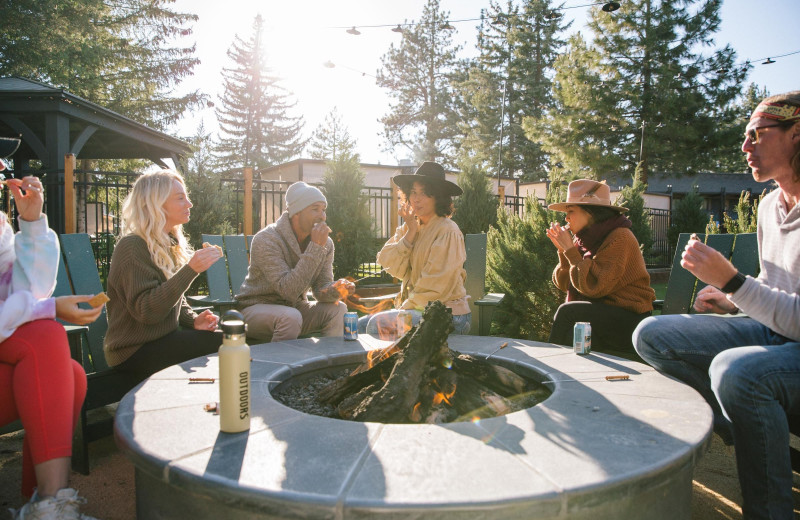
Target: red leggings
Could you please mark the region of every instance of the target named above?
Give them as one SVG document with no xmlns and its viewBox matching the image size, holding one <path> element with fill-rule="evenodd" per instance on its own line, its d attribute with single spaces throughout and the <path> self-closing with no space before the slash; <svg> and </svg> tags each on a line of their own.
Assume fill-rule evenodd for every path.
<svg viewBox="0 0 800 520">
<path fill-rule="evenodd" d="M 63 326 L 53 320 L 38 320 L 22 325 L 8 338 L 0 344 L 0 427 L 19 418 L 24 428 L 22 494 L 30 497 L 36 484 L 34 466 L 52 459 L 71 456 L 73 431 L 86 393 L 86 376 L 80 364 L 71 359 L 67 337 Z"/>
</svg>

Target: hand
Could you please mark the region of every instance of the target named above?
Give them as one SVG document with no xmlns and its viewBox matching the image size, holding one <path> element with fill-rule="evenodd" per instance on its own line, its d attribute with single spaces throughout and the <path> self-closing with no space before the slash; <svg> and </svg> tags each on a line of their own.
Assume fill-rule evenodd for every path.
<svg viewBox="0 0 800 520">
<path fill-rule="evenodd" d="M 571 248 L 574 247 L 572 236 L 568 230 L 556 222 L 552 222 L 546 232 L 548 237 L 558 250 L 558 251 L 562 253 Z"/>
<path fill-rule="evenodd" d="M 720 288 L 725 286 L 736 274 L 737 270 L 723 255 L 713 248 L 695 239 L 691 239 L 687 244 L 682 255 L 681 266 L 691 272 L 692 274 L 705 283 Z"/>
<path fill-rule="evenodd" d="M 189 261 L 188 264 L 195 272 L 200 273 L 204 272 L 212 265 L 221 258 L 218 248 L 211 247 L 200 249 L 195 251 L 192 257 Z"/>
<path fill-rule="evenodd" d="M 343 279 L 337 279 L 332 285 L 336 290 L 341 297 L 348 296 L 354 294 L 355 290 L 355 284 L 349 280 Z"/>
<path fill-rule="evenodd" d="M 734 312 L 737 308 L 733 303 L 729 301 L 724 293 L 711 285 L 707 285 L 698 292 L 693 306 L 696 311 L 703 313 L 714 313 L 721 314 Z"/>
<path fill-rule="evenodd" d="M 413 244 L 414 240 L 419 229 L 419 223 L 416 217 L 413 207 L 407 203 L 401 203 L 397 214 L 402 218 L 406 225 L 407 231 L 405 238 L 409 243 Z"/>
<path fill-rule="evenodd" d="M 103 309 L 102 305 L 95 308 L 84 309 L 78 306 L 78 303 L 87 302 L 93 298 L 93 295 L 69 295 L 55 298 L 56 308 L 56 317 L 62 320 L 78 325 L 85 325 L 94 322 L 100 315 Z"/>
<path fill-rule="evenodd" d="M 21 219 L 27 221 L 35 221 L 41 218 L 43 202 L 43 188 L 40 179 L 34 176 L 27 176 L 22 179 L 10 179 L 5 181 L 11 192 L 18 212 Z"/>
<path fill-rule="evenodd" d="M 321 246 L 325 246 L 327 242 L 328 237 L 331 232 L 331 230 L 324 221 L 320 221 L 313 226 L 311 232 L 311 241 Z"/>
<path fill-rule="evenodd" d="M 211 312 L 210 310 L 206 309 L 197 316 L 194 321 L 194 330 L 200 330 L 213 331 L 217 328 L 219 317 Z"/>
</svg>

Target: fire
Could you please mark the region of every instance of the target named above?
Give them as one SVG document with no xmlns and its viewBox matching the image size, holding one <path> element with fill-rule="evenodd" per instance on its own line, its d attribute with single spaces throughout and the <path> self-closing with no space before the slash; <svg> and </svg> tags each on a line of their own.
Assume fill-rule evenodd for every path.
<svg viewBox="0 0 800 520">
<path fill-rule="evenodd" d="M 438 405 L 443 402 L 448 405 L 452 406 L 451 400 L 456 392 L 456 387 L 455 383 L 449 383 L 450 388 L 446 389 L 438 388 L 440 385 L 438 381 L 434 378 L 433 383 L 436 385 L 439 391 L 434 393 L 433 400 L 433 406 Z"/>
</svg>

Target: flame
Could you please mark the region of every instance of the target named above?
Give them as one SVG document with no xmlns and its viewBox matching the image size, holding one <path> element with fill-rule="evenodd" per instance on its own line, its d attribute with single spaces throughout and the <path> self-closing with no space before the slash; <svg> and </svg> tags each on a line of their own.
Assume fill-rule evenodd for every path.
<svg viewBox="0 0 800 520">
<path fill-rule="evenodd" d="M 410 415 L 410 419 L 414 422 L 419 422 L 421 419 L 421 414 L 419 410 L 421 403 L 419 402 L 414 405 L 414 406 L 412 411 Z"/>
<path fill-rule="evenodd" d="M 433 406 L 438 405 L 443 402 L 451 406 L 452 406 L 451 400 L 456 392 L 456 385 L 454 382 L 450 388 L 444 390 L 439 387 L 439 391 L 434 393 L 433 398 Z M 433 382 L 438 388 L 440 383 L 434 378 Z"/>
</svg>

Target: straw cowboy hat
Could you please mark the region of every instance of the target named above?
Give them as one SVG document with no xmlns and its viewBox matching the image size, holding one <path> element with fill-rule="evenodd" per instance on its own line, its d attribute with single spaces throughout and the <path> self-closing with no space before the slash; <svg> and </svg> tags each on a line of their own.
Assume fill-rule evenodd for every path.
<svg viewBox="0 0 800 520">
<path fill-rule="evenodd" d="M 566 211 L 568 205 L 585 205 L 602 207 L 606 207 L 617 211 L 621 213 L 629 209 L 611 204 L 610 190 L 609 186 L 604 181 L 600 182 L 588 179 L 581 179 L 570 182 L 568 189 L 567 198 L 565 202 L 550 204 L 547 209 L 558 211 Z"/>
<path fill-rule="evenodd" d="M 442 166 L 437 163 L 431 161 L 427 161 L 422 163 L 417 169 L 414 174 L 403 174 L 392 177 L 391 180 L 405 192 L 410 192 L 414 182 L 420 182 L 424 184 L 441 187 L 446 195 L 455 196 L 461 195 L 463 191 L 459 186 L 452 182 L 446 180 L 445 172 Z"/>
</svg>

